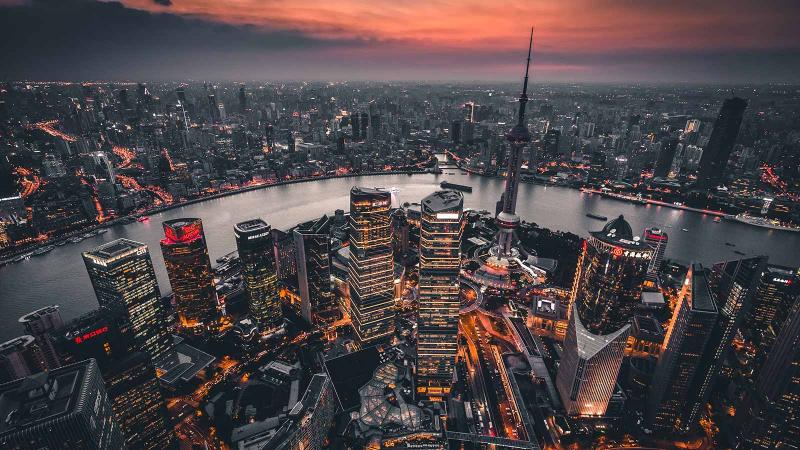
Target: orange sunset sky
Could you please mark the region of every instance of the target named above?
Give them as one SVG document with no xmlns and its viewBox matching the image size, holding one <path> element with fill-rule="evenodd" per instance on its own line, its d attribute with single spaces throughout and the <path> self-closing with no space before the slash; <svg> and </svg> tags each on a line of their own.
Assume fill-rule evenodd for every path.
<svg viewBox="0 0 800 450">
<path fill-rule="evenodd" d="M 91 73 L 118 79 L 125 73 L 142 76 L 149 65 L 152 78 L 178 76 L 178 65 L 190 76 L 238 79 L 277 78 L 318 79 L 358 79 L 505 80 L 518 78 L 529 27 L 535 27 L 535 77 L 543 81 L 794 81 L 798 77 L 800 37 L 800 0 L 655 1 L 645 0 L 480 1 L 476 0 L 335 0 L 122 0 L 114 3 L 95 0 L 0 0 L 0 25 L 4 25 L 4 54 L 10 54 L 8 76 L 41 76 L 56 72 L 56 62 L 67 75 Z M 37 20 L 41 36 L 33 36 Z M 33 67 L 38 53 L 39 67 Z"/>
</svg>

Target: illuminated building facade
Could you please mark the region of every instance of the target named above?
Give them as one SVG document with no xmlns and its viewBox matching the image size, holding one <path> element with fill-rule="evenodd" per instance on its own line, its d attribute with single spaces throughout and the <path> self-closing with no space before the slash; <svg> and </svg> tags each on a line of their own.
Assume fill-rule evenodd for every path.
<svg viewBox="0 0 800 450">
<path fill-rule="evenodd" d="M 460 250 L 462 230 L 463 194 L 449 190 L 435 192 L 421 200 L 422 211 L 420 235 L 419 305 L 417 344 L 417 392 L 432 395 L 448 394 L 451 382 L 458 344 L 457 340 L 459 311 L 459 276 L 461 255 Z"/>
<path fill-rule="evenodd" d="M 567 414 L 578 417 L 601 417 L 605 415 L 614 391 L 630 330 L 630 325 L 626 325 L 612 333 L 604 335 L 594 334 L 584 326 L 575 307 L 573 308 L 564 343 L 564 350 L 560 361 L 556 378 L 556 387 Z"/>
<path fill-rule="evenodd" d="M 692 396 L 694 400 L 692 404 L 693 409 L 689 412 L 690 417 L 699 417 L 700 409 L 706 402 L 727 356 L 731 350 L 733 340 L 751 307 L 762 272 L 766 266 L 767 258 L 763 256 L 723 262 L 714 265 L 708 278 L 711 291 L 719 312 L 719 317 L 711 331 L 709 342 L 704 351 L 698 371 L 700 376 Z"/>
<path fill-rule="evenodd" d="M 348 279 L 350 299 L 350 313 L 353 326 L 360 341 L 366 343 L 388 339 L 394 331 L 395 306 L 394 301 L 394 267 L 392 245 L 392 237 L 389 212 L 391 203 L 390 192 L 372 188 L 352 187 L 350 194 L 349 238 L 350 246 L 350 257 L 348 263 Z"/>
<path fill-rule="evenodd" d="M 53 344 L 55 333 L 63 327 L 64 323 L 57 305 L 51 305 L 36 310 L 21 317 L 19 321 L 24 327 L 27 333 L 35 338 L 37 343 L 42 351 L 47 365 L 50 370 L 60 366 L 60 362 L 58 354 Z"/>
<path fill-rule="evenodd" d="M 752 407 L 745 411 L 746 420 L 743 427 L 738 448 L 763 450 L 774 449 L 800 449 L 800 302 L 796 302 L 792 308 L 758 377 L 753 395 Z"/>
<path fill-rule="evenodd" d="M 161 240 L 161 247 L 176 306 L 180 328 L 190 334 L 200 335 L 212 328 L 217 318 L 218 301 L 213 279 L 213 274 L 201 220 L 196 218 L 169 220 L 163 223 L 165 238 Z"/>
<path fill-rule="evenodd" d="M 152 262 L 146 245 L 126 239 L 120 239 L 102 245 L 90 251 L 83 252 L 83 258 L 99 304 L 102 308 L 121 312 L 130 324 L 130 335 L 136 347 L 146 352 L 155 360 L 172 349 L 172 337 L 168 329 L 166 312 L 161 300 L 161 296 Z"/>
<path fill-rule="evenodd" d="M 334 299 L 331 284 L 330 235 L 331 218 L 325 215 L 318 220 L 301 224 L 293 231 L 295 246 L 299 294 L 301 299 L 301 314 L 308 322 L 313 324 L 330 323 L 336 319 L 338 309 Z"/>
<path fill-rule="evenodd" d="M 96 362 L 90 359 L 47 372 L 43 372 L 21 379 L 0 385 L 0 413 L 5 418 L 0 424 L 0 447 L 6 450 L 61 449 L 117 450 L 125 448 L 124 439 L 105 390 L 103 380 Z"/>
<path fill-rule="evenodd" d="M 175 437 L 170 423 L 165 401 L 162 395 L 154 366 L 145 352 L 139 352 L 128 355 L 102 370 L 105 385 L 115 417 L 121 428 L 126 447 L 131 450 L 136 449 L 159 450 L 169 448 Z"/>
<path fill-rule="evenodd" d="M 756 347 L 756 367 L 763 363 L 775 342 L 776 338 L 787 318 L 791 309 L 796 301 L 796 296 L 800 289 L 800 285 L 797 274 L 790 268 L 773 265 L 767 265 L 758 284 L 753 306 L 743 329 L 750 333 L 752 341 Z"/>
<path fill-rule="evenodd" d="M 654 250 L 638 237 L 634 237 L 631 227 L 622 215 L 610 222 L 600 231 L 590 233 L 590 237 L 585 242 L 579 260 L 569 304 L 574 304 L 586 328 L 591 332 L 597 334 L 606 334 L 614 332 L 629 323 L 640 300 L 642 288 Z"/>
<path fill-rule="evenodd" d="M 704 375 L 697 370 L 701 367 L 701 359 L 708 344 L 711 332 L 717 321 L 719 312 L 714 302 L 704 268 L 699 264 L 692 264 L 688 272 L 679 296 L 678 304 L 674 310 L 661 355 L 655 370 L 650 393 L 648 397 L 647 420 L 649 427 L 658 432 L 669 433 L 682 431 L 697 420 L 696 413 L 699 409 L 695 393 Z"/>
<path fill-rule="evenodd" d="M 234 228 L 236 243 L 242 267 L 242 276 L 247 296 L 250 315 L 258 324 L 263 331 L 279 326 L 283 318 L 280 301 L 277 291 L 277 277 L 274 253 L 274 246 L 271 228 L 266 222 L 260 219 L 253 219 L 236 224 Z"/>
<path fill-rule="evenodd" d="M 263 448 L 278 450 L 292 450 L 296 449 L 319 450 L 326 448 L 327 436 L 330 429 L 334 422 L 334 416 L 336 409 L 336 401 L 332 383 L 329 377 L 322 372 L 313 376 L 309 385 L 300 401 L 296 403 L 289 413 L 286 421 Z"/>
</svg>

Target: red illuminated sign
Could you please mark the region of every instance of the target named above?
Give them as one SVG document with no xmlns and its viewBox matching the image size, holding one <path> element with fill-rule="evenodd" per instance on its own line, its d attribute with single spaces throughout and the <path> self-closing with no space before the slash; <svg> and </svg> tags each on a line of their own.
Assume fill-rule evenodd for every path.
<svg viewBox="0 0 800 450">
<path fill-rule="evenodd" d="M 97 336 L 105 333 L 109 330 L 108 326 L 104 326 L 95 330 L 85 333 L 81 336 L 74 337 L 74 343 L 80 344 L 89 339 L 93 338 Z"/>
<path fill-rule="evenodd" d="M 617 257 L 623 256 L 624 252 L 623 248 L 619 247 L 615 247 L 612 251 L 612 254 Z"/>
<path fill-rule="evenodd" d="M 164 226 L 164 228 L 167 243 L 189 243 L 200 237 L 202 230 L 200 222 L 193 222 L 177 227 Z"/>
</svg>

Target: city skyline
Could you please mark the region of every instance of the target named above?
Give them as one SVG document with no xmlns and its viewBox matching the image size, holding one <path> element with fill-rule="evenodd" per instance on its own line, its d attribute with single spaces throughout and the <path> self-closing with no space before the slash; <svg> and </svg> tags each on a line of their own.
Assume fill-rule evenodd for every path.
<svg viewBox="0 0 800 450">
<path fill-rule="evenodd" d="M 430 450 L 651 448 L 711 450 L 800 448 L 797 401 L 800 389 L 800 253 L 800 187 L 800 90 L 777 84 L 727 89 L 718 84 L 748 72 L 741 52 L 795 51 L 787 25 L 798 9 L 778 1 L 666 4 L 617 0 L 482 4 L 435 0 L 430 3 L 269 3 L 241 0 L 223 5 L 207 0 L 0 0 L 17 30 L 34 21 L 41 33 L 9 54 L 10 71 L 24 69 L 26 58 L 44 73 L 70 56 L 59 76 L 86 71 L 80 83 L 0 81 L 0 411 L 0 441 L 12 450 L 64 446 L 102 450 L 288 450 L 419 449 Z M 210 66 L 242 76 L 267 61 L 279 72 L 330 76 L 340 72 L 353 82 L 230 83 L 226 81 L 95 82 L 106 73 L 189 73 Z M 667 66 L 714 79 L 717 86 L 617 84 L 596 88 L 540 84 L 548 74 L 614 73 L 609 64 L 641 80 Z M 514 84 L 359 82 L 386 71 L 398 79 L 422 72 L 502 76 L 505 58 L 518 59 Z M 722 74 L 687 69 L 663 54 L 684 55 L 689 47 L 734 53 L 739 68 Z M 631 50 L 652 54 L 633 70 L 614 58 Z M 562 58 L 581 57 L 582 66 L 552 64 L 555 46 Z M 758 67 L 768 77 L 781 75 L 763 61 Z"/>
<path fill-rule="evenodd" d="M 736 83 L 798 82 L 800 65 L 800 33 L 794 25 L 800 15 L 798 3 L 786 0 L 676 3 L 575 0 L 555 3 L 506 1 L 492 6 L 442 0 L 423 4 L 380 2 L 376 5 L 353 2 L 288 4 L 247 1 L 230 4 L 200 0 L 124 0 L 118 3 L 95 0 L 0 0 L 0 47 L 7 63 L 0 76 L 6 79 L 56 80 L 186 80 L 351 80 L 514 81 L 520 58 L 518 38 L 532 24 L 536 29 L 537 69 L 531 82 L 653 82 Z"/>
</svg>

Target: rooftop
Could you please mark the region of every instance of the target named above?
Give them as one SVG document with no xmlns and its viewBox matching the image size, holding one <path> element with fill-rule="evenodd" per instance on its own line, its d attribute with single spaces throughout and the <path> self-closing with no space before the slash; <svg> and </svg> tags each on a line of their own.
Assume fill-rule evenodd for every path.
<svg viewBox="0 0 800 450">
<path fill-rule="evenodd" d="M 173 351 L 166 353 L 154 362 L 156 367 L 165 372 L 159 379 L 163 382 L 169 385 L 176 385 L 182 382 L 184 383 L 190 381 L 195 375 L 215 361 L 215 357 L 187 344 L 180 338 L 175 338 L 176 343 Z"/>
<path fill-rule="evenodd" d="M 236 224 L 234 228 L 236 232 L 245 233 L 251 233 L 257 231 L 269 231 L 271 227 L 263 220 L 259 218 L 241 222 Z"/>
<path fill-rule="evenodd" d="M 129 255 L 140 249 L 148 250 L 145 244 L 126 239 L 118 239 L 104 244 L 84 253 L 86 255 L 92 256 L 96 259 L 100 259 L 106 261 Z"/>
<path fill-rule="evenodd" d="M 572 318 L 575 322 L 577 339 L 577 348 L 580 359 L 589 360 L 605 348 L 611 343 L 624 335 L 627 335 L 631 325 L 626 325 L 614 332 L 606 335 L 600 335 L 594 334 L 585 328 L 581 321 L 577 312 L 577 308 L 573 304 Z"/>
<path fill-rule="evenodd" d="M 330 376 L 341 407 L 346 411 L 359 406 L 358 389 L 371 379 L 375 370 L 380 363 L 380 353 L 376 347 L 370 347 L 325 361 L 326 370 Z"/>
<path fill-rule="evenodd" d="M 463 195 L 459 192 L 451 190 L 439 190 L 425 197 L 422 201 L 422 205 L 428 210 L 432 212 L 444 212 L 458 210 L 463 207 Z"/>
<path fill-rule="evenodd" d="M 0 385 L 0 436 L 27 427 L 66 416 L 84 407 L 89 407 L 85 403 L 89 393 L 91 379 L 99 375 L 98 366 L 92 358 L 47 372 L 43 372 Z"/>
<path fill-rule="evenodd" d="M 12 339 L 0 344 L 0 355 L 11 353 L 23 349 L 34 342 L 35 338 L 29 335 L 24 335 Z"/>
<path fill-rule="evenodd" d="M 692 264 L 692 278 L 691 282 L 692 296 L 692 309 L 700 311 L 716 312 L 717 308 L 713 299 L 706 273 L 702 265 L 698 263 Z"/>
<path fill-rule="evenodd" d="M 24 323 L 37 320 L 46 315 L 53 313 L 57 313 L 59 310 L 59 305 L 51 305 L 39 309 L 24 315 L 25 316 L 20 317 L 19 322 Z"/>
</svg>

